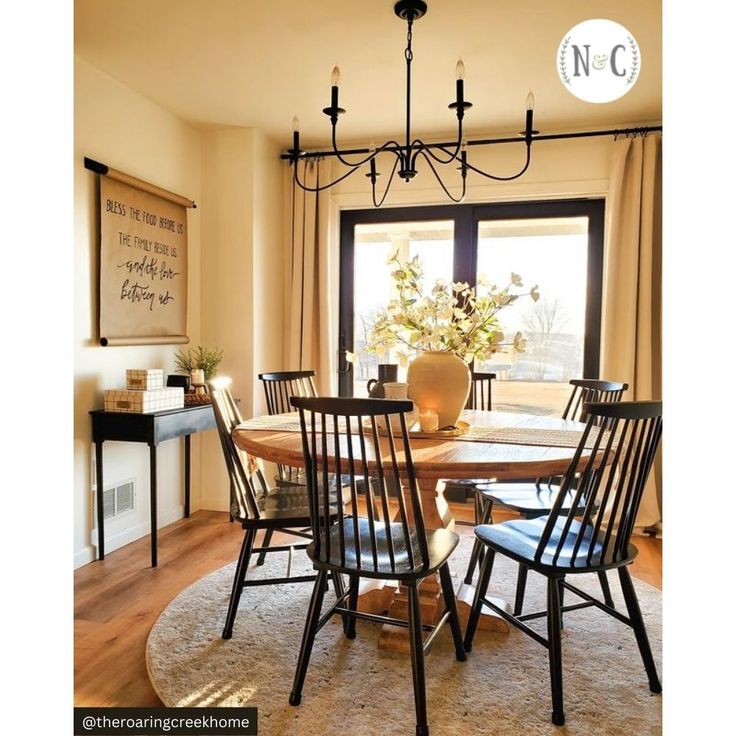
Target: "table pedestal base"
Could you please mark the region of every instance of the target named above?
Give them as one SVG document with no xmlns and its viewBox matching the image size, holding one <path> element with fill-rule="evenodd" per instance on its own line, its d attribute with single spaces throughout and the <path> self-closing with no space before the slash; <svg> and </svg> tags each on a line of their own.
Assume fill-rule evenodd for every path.
<svg viewBox="0 0 736 736">
<path fill-rule="evenodd" d="M 405 586 L 394 581 L 362 580 L 357 610 L 378 614 L 385 614 L 398 619 L 408 619 L 408 595 Z M 422 499 L 426 529 L 454 528 L 454 520 L 442 492 L 445 484 L 440 481 L 419 479 L 418 484 Z M 440 619 L 445 609 L 444 599 L 438 574 L 433 574 L 422 581 L 419 586 L 422 623 L 433 625 Z M 407 628 L 384 624 L 379 638 L 379 648 L 406 653 L 410 653 L 409 633 Z M 474 586 L 463 583 L 456 593 L 458 611 L 462 630 L 466 627 L 475 592 Z M 508 633 L 510 629 L 508 623 L 488 607 L 484 607 L 478 626 L 480 630 Z M 494 603 L 510 612 L 510 606 L 502 599 L 493 598 Z"/>
</svg>

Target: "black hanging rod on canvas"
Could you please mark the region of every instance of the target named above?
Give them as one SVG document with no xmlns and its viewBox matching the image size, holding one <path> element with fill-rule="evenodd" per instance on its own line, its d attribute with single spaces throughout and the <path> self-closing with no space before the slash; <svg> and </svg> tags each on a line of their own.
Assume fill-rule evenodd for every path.
<svg viewBox="0 0 736 736">
<path fill-rule="evenodd" d="M 89 170 L 102 176 L 106 176 L 168 200 L 174 203 L 187 208 L 197 208 L 196 203 L 190 199 L 137 178 L 117 170 L 93 159 L 85 156 L 84 159 L 84 167 Z"/>
<path fill-rule="evenodd" d="M 551 134 L 544 135 L 534 134 L 534 141 L 556 140 L 605 136 L 624 137 L 646 136 L 649 132 L 662 132 L 662 125 L 617 129 Z M 519 142 L 523 142 L 525 138 L 518 136 L 514 137 L 474 140 L 467 140 L 467 146 L 480 146 Z M 339 155 L 334 150 L 305 152 L 300 153 L 300 158 L 320 158 Z M 356 148 L 347 150 L 340 150 L 340 155 L 362 154 L 371 153 L 371 148 Z M 425 143 L 427 148 L 445 148 L 453 146 L 453 142 Z M 293 159 L 293 153 L 284 153 L 279 157 L 283 160 Z M 391 151 L 393 147 L 388 147 L 384 150 Z"/>
</svg>

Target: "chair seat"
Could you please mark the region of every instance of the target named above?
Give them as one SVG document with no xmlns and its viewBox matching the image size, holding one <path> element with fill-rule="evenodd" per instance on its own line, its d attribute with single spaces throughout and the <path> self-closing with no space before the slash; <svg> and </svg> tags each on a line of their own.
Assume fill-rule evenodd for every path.
<svg viewBox="0 0 736 736">
<path fill-rule="evenodd" d="M 533 519 L 513 520 L 491 525 L 480 525 L 475 528 L 476 536 L 491 548 L 504 554 L 532 569 L 570 573 L 579 573 L 625 565 L 636 557 L 638 550 L 633 544 L 629 544 L 625 558 L 613 561 L 612 554 L 613 540 L 609 543 L 605 558 L 602 557 L 603 547 L 603 534 L 593 539 L 591 526 L 587 525 L 584 528 L 578 520 L 572 520 L 571 527 L 559 556 L 555 560 L 555 553 L 567 518 L 558 519 L 543 555 L 536 560 L 536 553 L 548 516 Z M 584 536 L 579 549 L 573 560 L 573 550 L 580 535 Z"/>
<path fill-rule="evenodd" d="M 560 490 L 558 485 L 547 486 L 546 482 L 537 486 L 534 482 L 527 483 L 489 484 L 478 488 L 478 493 L 484 498 L 493 502 L 502 504 L 525 515 L 542 515 L 550 512 Z M 573 492 L 567 490 L 562 506 L 562 513 L 568 515 L 573 506 L 574 497 Z M 575 515 L 582 513 L 585 507 L 585 499 L 580 499 L 576 507 Z"/>
<path fill-rule="evenodd" d="M 287 485 L 271 489 L 267 495 L 259 497 L 257 501 L 260 514 L 259 519 L 241 519 L 244 526 L 252 525 L 260 527 L 273 526 L 284 526 L 288 524 L 303 526 L 310 526 L 311 522 L 307 487 L 302 485 Z M 337 515 L 337 497 L 335 492 L 331 491 L 329 495 L 330 501 L 330 511 L 332 515 Z"/>
<path fill-rule="evenodd" d="M 359 566 L 354 536 L 353 519 L 344 519 L 343 530 L 345 541 L 345 561 L 340 560 L 339 525 L 330 526 L 330 547 L 331 553 L 329 561 L 316 559 L 313 542 L 306 550 L 316 569 L 326 569 L 347 573 L 358 573 L 363 577 L 404 580 L 424 578 L 439 568 L 450 556 L 458 544 L 459 536 L 450 530 L 442 529 L 426 532 L 429 552 L 429 564 L 425 567 L 421 566 L 421 555 L 416 534 L 412 530 L 410 539 L 413 555 L 411 560 L 406 545 L 398 546 L 397 539 L 403 542 L 404 534 L 401 523 L 390 524 L 394 546 L 394 567 L 392 567 L 386 528 L 381 522 L 375 522 L 376 545 L 376 561 L 371 553 L 370 528 L 368 518 L 359 517 L 358 521 L 361 554 Z M 323 538 L 321 553 L 324 554 L 325 544 Z"/>
</svg>

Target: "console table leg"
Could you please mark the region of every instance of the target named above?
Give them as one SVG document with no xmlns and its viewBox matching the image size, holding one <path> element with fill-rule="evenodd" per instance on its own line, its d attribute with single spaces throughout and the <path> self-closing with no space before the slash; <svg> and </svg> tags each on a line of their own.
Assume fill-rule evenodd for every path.
<svg viewBox="0 0 736 736">
<path fill-rule="evenodd" d="M 95 442 L 96 460 L 96 489 L 97 511 L 97 533 L 98 543 L 97 548 L 98 560 L 104 560 L 104 518 L 103 495 L 104 491 L 103 480 L 103 442 Z"/>
<path fill-rule="evenodd" d="M 184 501 L 184 517 L 187 518 L 190 516 L 190 503 L 191 481 L 191 435 L 188 434 L 184 436 L 184 454 L 185 466 L 184 470 L 185 476 L 185 484 L 184 488 L 185 492 Z"/>
<path fill-rule="evenodd" d="M 150 445 L 150 458 L 149 462 L 150 470 L 150 504 L 151 526 L 151 564 L 153 568 L 157 567 L 157 476 L 156 445 Z"/>
</svg>

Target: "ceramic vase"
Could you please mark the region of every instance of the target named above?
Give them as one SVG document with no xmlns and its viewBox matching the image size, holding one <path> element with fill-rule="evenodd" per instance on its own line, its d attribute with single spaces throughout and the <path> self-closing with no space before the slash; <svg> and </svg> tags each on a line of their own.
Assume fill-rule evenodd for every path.
<svg viewBox="0 0 736 736">
<path fill-rule="evenodd" d="M 432 409 L 438 410 L 439 429 L 456 425 L 459 417 L 465 406 L 469 393 L 471 382 L 471 375 L 468 365 L 453 353 L 441 351 L 424 351 L 408 367 L 407 380 L 409 385 L 408 396 L 419 410 Z"/>
</svg>

